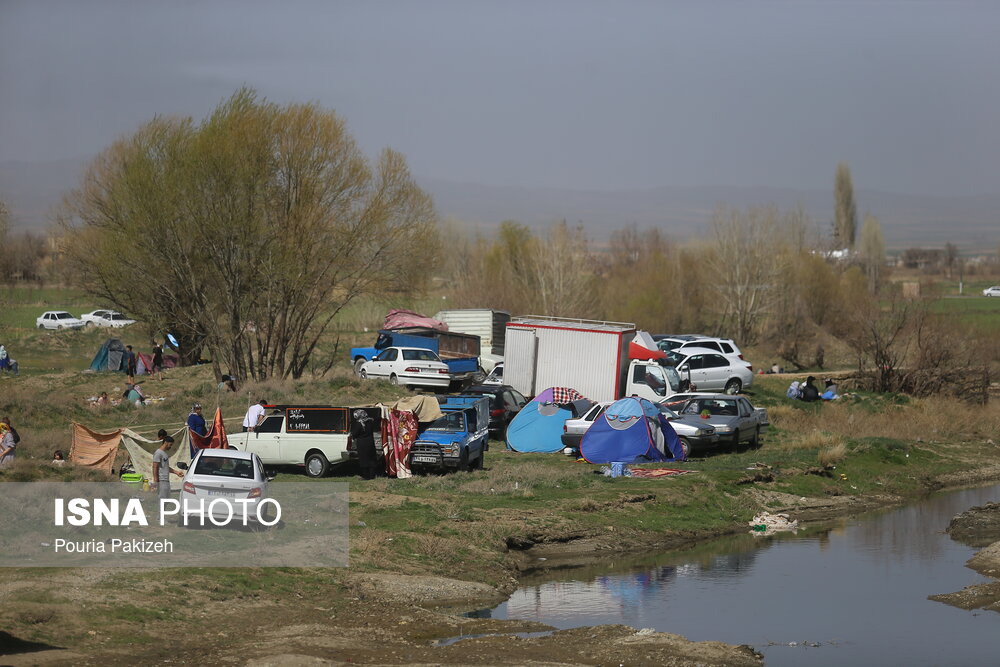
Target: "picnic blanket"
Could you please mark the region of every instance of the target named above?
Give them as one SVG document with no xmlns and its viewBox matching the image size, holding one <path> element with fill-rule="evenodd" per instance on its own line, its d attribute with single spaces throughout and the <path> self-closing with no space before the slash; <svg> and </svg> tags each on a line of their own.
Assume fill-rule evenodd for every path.
<svg viewBox="0 0 1000 667">
<path fill-rule="evenodd" d="M 682 475 L 697 472 L 692 470 L 672 469 L 665 468 L 651 469 L 637 469 L 633 468 L 631 471 L 631 476 L 645 478 L 657 478 L 662 477 Z"/>
</svg>

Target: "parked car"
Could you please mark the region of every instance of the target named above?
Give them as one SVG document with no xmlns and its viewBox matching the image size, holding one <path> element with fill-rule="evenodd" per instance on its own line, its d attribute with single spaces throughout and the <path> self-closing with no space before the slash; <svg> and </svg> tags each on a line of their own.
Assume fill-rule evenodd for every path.
<svg viewBox="0 0 1000 667">
<path fill-rule="evenodd" d="M 721 353 L 726 356 L 734 356 L 742 360 L 743 356 L 741 351 L 732 339 L 727 339 L 697 335 L 685 335 L 681 336 L 668 336 L 653 337 L 660 349 L 665 352 L 677 351 L 684 352 L 695 347 L 711 349 Z"/>
<path fill-rule="evenodd" d="M 698 394 L 683 404 L 677 412 L 684 417 L 697 416 L 715 428 L 721 444 L 730 444 L 735 448 L 745 441 L 755 448 L 760 446 L 760 436 L 769 426 L 769 419 L 765 408 L 754 408 L 746 397 L 723 394 Z"/>
<path fill-rule="evenodd" d="M 509 385 L 495 384 L 484 384 L 471 386 L 462 393 L 466 394 L 487 396 L 490 400 L 490 415 L 489 428 L 490 436 L 500 440 L 504 440 L 507 426 L 510 422 L 527 403 L 529 400 Z"/>
<path fill-rule="evenodd" d="M 503 384 L 504 362 L 498 362 L 494 368 L 484 380 L 481 384 L 486 385 L 499 385 Z"/>
<path fill-rule="evenodd" d="M 80 319 L 85 322 L 87 327 L 101 326 L 104 327 L 121 328 L 135 323 L 135 321 L 116 311 L 106 310 L 97 310 L 81 315 Z"/>
<path fill-rule="evenodd" d="M 725 355 L 711 348 L 691 347 L 680 350 L 673 350 L 666 353 L 669 363 L 675 366 L 682 379 L 687 380 L 699 391 L 724 391 L 729 394 L 739 394 L 743 389 L 751 386 L 754 378 L 752 365 L 740 359 Z"/>
<path fill-rule="evenodd" d="M 434 469 L 442 471 L 453 469 L 470 471 L 483 468 L 485 452 L 488 448 L 489 402 L 486 396 L 452 396 L 442 399 L 441 406 L 444 415 L 428 425 L 422 430 L 411 448 L 410 464 L 413 469 Z"/>
<path fill-rule="evenodd" d="M 227 517 L 231 508 L 235 518 L 234 523 L 243 524 L 245 511 L 247 520 L 255 520 L 257 516 L 257 505 L 263 499 L 268 497 L 268 484 L 271 478 L 266 475 L 261 459 L 255 453 L 230 449 L 205 449 L 197 451 L 190 464 L 178 464 L 182 469 L 186 469 L 180 494 L 181 510 L 189 517 L 186 523 L 200 525 L 203 520 L 208 525 L 208 516 L 202 517 L 201 507 L 207 511 L 211 501 L 217 498 L 240 499 L 239 503 L 234 502 L 225 507 L 220 503 L 213 506 L 213 516 L 220 519 Z"/>
<path fill-rule="evenodd" d="M 48 311 L 36 319 L 36 324 L 39 329 L 56 329 L 79 328 L 83 327 L 87 324 L 82 320 L 76 318 L 68 312 L 64 311 Z"/>
<path fill-rule="evenodd" d="M 349 461 L 349 409 L 345 407 L 324 405 L 271 405 L 265 407 L 270 412 L 252 432 L 233 433 L 228 436 L 229 444 L 239 450 L 256 454 L 266 466 L 287 465 L 304 466 L 306 475 L 316 478 L 325 476 L 332 466 Z"/>
<path fill-rule="evenodd" d="M 424 348 L 401 347 L 388 347 L 375 356 L 372 360 L 362 364 L 359 370 L 360 378 L 374 378 L 387 379 L 391 384 L 408 386 L 448 387 L 453 379 L 448 366 L 433 352 Z"/>
<path fill-rule="evenodd" d="M 663 404 L 656 405 L 671 424 L 685 448 L 685 454 L 698 450 L 708 449 L 716 446 L 719 439 L 714 426 L 704 423 L 698 418 L 687 417 L 679 415 Z M 581 417 L 566 420 L 561 438 L 563 445 L 572 450 L 578 450 L 583 437 L 587 431 L 613 402 L 605 401 L 594 405 Z"/>
<path fill-rule="evenodd" d="M 983 290 L 983 295 L 989 297 L 1000 297 L 1000 286 L 993 286 Z"/>
</svg>

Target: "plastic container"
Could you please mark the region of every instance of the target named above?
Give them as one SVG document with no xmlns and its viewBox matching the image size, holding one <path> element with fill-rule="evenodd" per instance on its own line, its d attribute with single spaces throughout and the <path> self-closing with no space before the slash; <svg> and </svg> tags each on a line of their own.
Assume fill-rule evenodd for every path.
<svg viewBox="0 0 1000 667">
<path fill-rule="evenodd" d="M 121 475 L 121 481 L 125 484 L 137 490 L 142 489 L 145 479 L 143 475 L 139 473 L 125 473 Z"/>
</svg>

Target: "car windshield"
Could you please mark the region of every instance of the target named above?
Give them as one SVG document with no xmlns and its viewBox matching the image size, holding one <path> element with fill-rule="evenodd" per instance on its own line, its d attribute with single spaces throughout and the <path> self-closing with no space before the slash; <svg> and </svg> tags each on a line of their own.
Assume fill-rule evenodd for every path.
<svg viewBox="0 0 1000 667">
<path fill-rule="evenodd" d="M 673 366 L 678 366 L 685 359 L 687 355 L 676 351 L 671 350 L 666 352 L 666 357 L 669 363 Z"/>
<path fill-rule="evenodd" d="M 448 412 L 441 417 L 430 424 L 426 430 L 431 431 L 438 431 L 457 432 L 465 430 L 465 419 L 462 412 Z"/>
<path fill-rule="evenodd" d="M 679 341 L 662 339 L 657 341 L 657 347 L 661 350 L 668 353 L 672 350 L 683 344 Z"/>
<path fill-rule="evenodd" d="M 193 474 L 220 477 L 248 479 L 253 479 L 253 466 L 250 460 L 216 456 L 200 456 Z"/>
<path fill-rule="evenodd" d="M 656 405 L 659 410 L 666 418 L 671 419 L 675 419 L 679 417 L 671 408 L 661 403 Z"/>
<path fill-rule="evenodd" d="M 73 317 L 70 313 L 66 312 L 58 312 L 60 313 L 56 313 L 56 318 L 61 319 L 72 319 Z"/>
<path fill-rule="evenodd" d="M 738 416 L 738 409 L 736 400 L 732 399 L 693 399 L 686 404 L 681 411 L 682 414 L 689 415 L 698 415 L 706 412 L 713 416 Z"/>
<path fill-rule="evenodd" d="M 440 361 L 437 355 L 428 350 L 414 349 L 404 349 L 402 352 L 404 361 Z"/>
</svg>

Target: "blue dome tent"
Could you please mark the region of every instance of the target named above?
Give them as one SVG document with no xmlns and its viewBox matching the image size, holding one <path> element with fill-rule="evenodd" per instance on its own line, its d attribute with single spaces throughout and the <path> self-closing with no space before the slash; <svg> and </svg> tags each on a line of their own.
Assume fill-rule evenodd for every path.
<svg viewBox="0 0 1000 667">
<path fill-rule="evenodd" d="M 646 399 L 635 397 L 626 397 L 615 402 L 598 418 L 583 437 L 580 447 L 581 456 L 589 462 L 599 464 L 616 462 L 633 463 L 643 463 L 659 461 L 676 461 L 685 459 L 683 447 L 676 433 L 656 406 Z"/>
<path fill-rule="evenodd" d="M 508 446 L 513 450 L 519 452 L 535 452 L 552 453 L 561 451 L 563 447 L 561 439 L 565 420 L 580 415 L 593 404 L 573 389 L 561 388 L 549 388 L 542 392 L 520 410 L 508 426 L 506 434 Z"/>
</svg>

